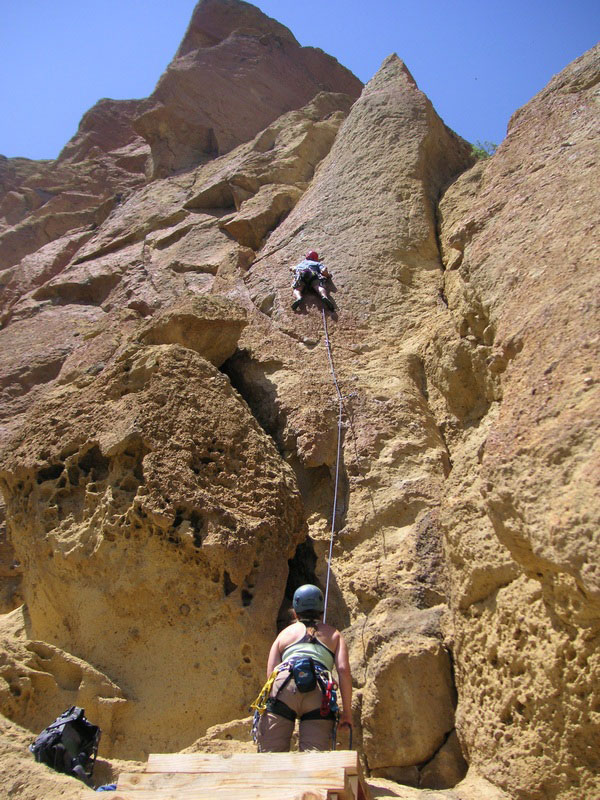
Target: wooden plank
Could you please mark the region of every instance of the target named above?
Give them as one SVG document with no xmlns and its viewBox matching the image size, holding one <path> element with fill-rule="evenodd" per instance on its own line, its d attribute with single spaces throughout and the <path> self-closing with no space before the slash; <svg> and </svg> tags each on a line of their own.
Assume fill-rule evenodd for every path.
<svg viewBox="0 0 600 800">
<path fill-rule="evenodd" d="M 279 785 L 281 786 L 245 788 L 235 787 L 221 789 L 216 795 L 214 789 L 192 790 L 188 791 L 176 790 L 167 790 L 155 791 L 137 790 L 116 791 L 112 796 L 112 800 L 332 800 L 336 792 L 331 793 L 324 789 L 314 788 L 306 790 L 293 786 Z M 339 800 L 342 800 L 342 795 L 338 795 Z"/>
<path fill-rule="evenodd" d="M 372 800 L 368 785 L 364 781 L 356 751 L 311 752 L 304 753 L 243 753 L 224 755 L 200 753 L 190 754 L 150 754 L 146 773 L 125 773 L 120 776 L 114 800 L 218 800 Z"/>
<path fill-rule="evenodd" d="M 190 773 L 256 771 L 303 770 L 308 771 L 325 767 L 339 767 L 347 769 L 349 774 L 359 774 L 358 754 L 353 751 L 336 751 L 312 752 L 301 753 L 239 753 L 226 756 L 222 755 L 202 753 L 184 754 L 150 754 L 145 772 L 186 772 Z"/>
<path fill-rule="evenodd" d="M 372 800 L 372 795 L 369 787 L 361 773 L 361 775 L 358 776 L 357 789 L 355 796 L 356 800 Z"/>
<path fill-rule="evenodd" d="M 300 788 L 317 786 L 343 792 L 346 780 L 346 769 L 334 768 L 305 771 L 283 770 L 275 772 L 204 773 L 124 773 L 119 776 L 117 790 L 150 790 L 154 791 L 182 789 L 188 790 L 210 787 L 218 788 L 220 787 L 258 785 L 263 786 L 294 785 Z"/>
</svg>

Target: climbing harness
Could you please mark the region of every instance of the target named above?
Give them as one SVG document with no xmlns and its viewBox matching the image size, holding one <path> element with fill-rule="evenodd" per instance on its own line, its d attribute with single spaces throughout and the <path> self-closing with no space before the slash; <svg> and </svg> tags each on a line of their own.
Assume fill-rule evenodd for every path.
<svg viewBox="0 0 600 800">
<path fill-rule="evenodd" d="M 324 284 L 326 279 L 322 276 L 320 271 L 316 262 L 314 264 L 308 264 L 304 261 L 299 264 L 294 270 L 294 279 L 292 285 L 293 288 L 300 288 L 303 286 L 309 287 L 315 279 L 322 285 Z"/>
<path fill-rule="evenodd" d="M 343 398 L 340 390 L 332 358 L 330 341 L 328 336 L 327 321 L 324 308 L 322 308 L 322 315 L 325 345 L 335 388 L 337 393 L 339 405 L 338 416 L 337 452 L 336 463 L 334 493 L 330 539 L 328 556 L 323 622 L 326 622 L 332 559 L 337 507 L 337 500 L 339 481 L 339 475 L 341 456 L 341 449 L 344 405 Z"/>
<path fill-rule="evenodd" d="M 275 667 L 273 671 L 262 688 L 259 694 L 250 706 L 250 711 L 254 710 L 252 732 L 252 739 L 256 745 L 257 739 L 258 725 L 261 717 L 267 709 L 267 707 L 273 685 L 279 672 L 290 666 L 288 662 L 283 662 Z"/>
<path fill-rule="evenodd" d="M 257 743 L 258 728 L 261 716 L 267 711 L 283 717 L 291 721 L 295 721 L 297 714 L 275 696 L 271 696 L 273 685 L 279 673 L 288 670 L 288 675 L 279 688 L 277 695 L 293 677 L 300 691 L 302 691 L 296 680 L 299 669 L 306 670 L 305 662 L 310 660 L 315 682 L 314 689 L 318 685 L 322 693 L 322 699 L 321 706 L 301 716 L 300 721 L 304 721 L 320 719 L 329 719 L 333 720 L 332 741 L 332 749 L 335 749 L 336 737 L 339 715 L 339 707 L 337 701 L 337 692 L 338 686 L 329 672 L 319 663 L 311 659 L 301 658 L 283 662 L 276 667 L 269 677 L 255 701 L 250 705 L 250 710 L 254 710 L 252 733 L 253 742 Z"/>
<path fill-rule="evenodd" d="M 273 671 L 262 688 L 258 696 L 250 706 L 250 710 L 253 710 L 260 715 L 262 715 L 266 709 L 271 690 L 274 683 L 279 672 L 290 666 L 289 662 L 283 662 L 275 667 Z"/>
</svg>

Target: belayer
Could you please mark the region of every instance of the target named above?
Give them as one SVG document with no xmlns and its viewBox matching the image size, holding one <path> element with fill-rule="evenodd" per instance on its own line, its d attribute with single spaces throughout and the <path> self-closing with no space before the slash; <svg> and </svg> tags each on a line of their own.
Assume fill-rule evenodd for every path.
<svg viewBox="0 0 600 800">
<path fill-rule="evenodd" d="M 321 621 L 324 607 L 323 593 L 316 585 L 306 584 L 296 590 L 293 599 L 295 621 L 279 634 L 271 646 L 267 668 L 267 683 L 252 707 L 255 711 L 255 738 L 259 752 L 288 752 L 296 720 L 299 719 L 299 751 L 334 749 L 337 724 L 352 727 L 352 681 L 347 646 L 340 632 L 334 627 Z M 331 674 L 335 664 L 342 703 L 341 715 L 337 703 L 337 686 Z"/>
<path fill-rule="evenodd" d="M 294 278 L 292 284 L 294 300 L 291 305 L 292 310 L 296 311 L 300 306 L 304 292 L 308 289 L 315 291 L 321 298 L 323 302 L 330 311 L 334 311 L 335 307 L 328 295 L 325 286 L 327 281 L 331 276 L 326 266 L 319 261 L 319 257 L 316 251 L 311 250 L 306 253 L 305 259 L 298 264 L 290 268 L 294 274 Z"/>
</svg>

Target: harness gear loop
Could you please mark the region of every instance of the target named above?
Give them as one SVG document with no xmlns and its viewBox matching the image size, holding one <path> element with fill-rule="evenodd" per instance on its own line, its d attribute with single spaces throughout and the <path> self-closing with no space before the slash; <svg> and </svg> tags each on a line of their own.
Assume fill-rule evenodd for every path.
<svg viewBox="0 0 600 800">
<path fill-rule="evenodd" d="M 266 709 L 271 690 L 274 683 L 279 672 L 284 665 L 280 664 L 273 671 L 262 688 L 258 696 L 250 706 L 250 710 L 253 710 L 262 716 Z"/>
<path fill-rule="evenodd" d="M 339 404 L 338 423 L 337 450 L 334 493 L 331 530 L 327 567 L 326 587 L 325 592 L 323 622 L 326 622 L 332 558 L 337 505 L 337 500 L 339 481 L 339 473 L 341 457 L 341 449 L 343 418 L 343 398 L 338 384 L 332 357 L 330 341 L 328 335 L 327 322 L 324 308 L 322 308 L 322 314 L 325 344 L 326 350 L 334 384 L 338 397 Z"/>
<path fill-rule="evenodd" d="M 262 688 L 259 694 L 250 707 L 250 710 L 254 710 L 252 730 L 252 738 L 255 744 L 257 743 L 258 731 L 258 727 L 261 717 L 266 710 L 270 710 L 269 705 L 271 690 L 279 672 L 286 668 L 289 668 L 289 662 L 283 662 L 275 667 L 273 671 Z M 291 673 L 288 679 L 290 679 Z"/>
<path fill-rule="evenodd" d="M 336 695 L 337 684 L 331 679 L 326 681 L 326 686 L 323 692 L 323 696 L 321 706 L 320 713 L 322 717 L 327 717 L 332 712 L 337 712 L 338 708 L 337 706 Z"/>
</svg>

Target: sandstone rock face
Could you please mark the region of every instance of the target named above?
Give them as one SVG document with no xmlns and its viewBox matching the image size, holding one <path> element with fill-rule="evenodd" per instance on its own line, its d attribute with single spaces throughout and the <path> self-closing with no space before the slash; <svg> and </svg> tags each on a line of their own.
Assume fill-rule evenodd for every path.
<svg viewBox="0 0 600 800">
<path fill-rule="evenodd" d="M 507 139 L 485 168 L 461 177 L 441 202 L 442 238 L 446 261 L 445 290 L 458 335 L 444 337 L 445 362 L 455 363 L 461 351 L 468 354 L 467 370 L 480 373 L 478 401 L 462 405 L 471 426 L 453 448 L 461 453 L 448 480 L 442 510 L 450 572 L 459 699 L 458 730 L 472 764 L 510 792 L 527 798 L 593 796 L 598 790 L 598 619 L 598 488 L 600 480 L 596 427 L 600 401 L 596 376 L 599 357 L 598 260 L 600 249 L 589 222 L 598 214 L 597 198 L 582 189 L 598 182 L 597 89 L 600 78 L 600 51 L 596 48 L 568 67 L 511 120 Z M 444 362 L 434 367 L 437 387 L 449 409 L 448 384 L 438 379 Z"/>
<path fill-rule="evenodd" d="M 412 766 L 410 781 L 421 783 L 418 766 L 432 759 L 454 727 L 454 701 L 448 658 L 441 645 L 439 614 L 430 617 L 424 640 L 402 636 L 400 618 L 444 603 L 440 540 L 435 511 L 449 467 L 446 445 L 426 400 L 421 352 L 430 330 L 447 311 L 439 301 L 442 273 L 435 235 L 435 200 L 442 186 L 470 163 L 469 148 L 443 125 L 399 58 L 389 58 L 353 107 L 306 193 L 269 240 L 266 256 L 251 267 L 245 280 L 252 302 L 267 315 L 255 318 L 242 335 L 243 350 L 227 367 L 232 380 L 295 469 L 308 513 L 310 534 L 319 558 L 317 576 L 325 580 L 323 560 L 327 549 L 336 454 L 336 402 L 323 341 L 322 322 L 316 300 L 306 298 L 304 314 L 290 311 L 289 269 L 311 247 L 316 247 L 333 272 L 334 293 L 341 310 L 330 324 L 330 337 L 349 422 L 343 441 L 343 478 L 338 538 L 334 547 L 332 621 L 348 630 L 359 701 L 364 754 L 369 767 L 395 777 L 403 767 Z M 423 715 L 407 714 L 399 695 L 413 696 L 413 664 L 424 679 L 418 691 L 428 698 L 436 725 Z M 403 726 L 389 743 L 381 743 L 381 731 L 400 713 Z M 264 406 L 277 404 L 277 414 L 269 414 Z"/>
<path fill-rule="evenodd" d="M 181 177 L 156 182 L 123 199 L 95 231 L 67 233 L 6 271 L 3 389 L 3 430 L 6 495 L 14 495 L 5 550 L 5 611 L 26 597 L 27 623 L 23 646 L 8 662 L 2 712 L 39 731 L 63 705 L 85 704 L 103 729 L 102 753 L 131 757 L 188 745 L 214 724 L 243 715 L 263 678 L 264 662 L 288 578 L 288 563 L 306 532 L 295 476 L 218 368 L 233 355 L 248 317 L 242 306 L 211 290 L 243 275 L 254 253 L 228 233 L 239 213 L 256 247 L 302 195 L 320 160 L 326 155 L 352 102 L 348 96 L 321 93 L 303 110 L 290 112 L 231 155 Z M 33 648 L 39 655 L 53 678 L 41 680 L 29 654 Z M 77 678 L 77 669 L 61 665 L 74 661 L 97 678 Z M 182 695 L 207 699 L 193 708 Z M 84 528 L 93 534 L 76 544 Z"/>
<path fill-rule="evenodd" d="M 174 59 L 158 83 L 151 97 L 144 100 L 100 100 L 82 119 L 79 129 L 55 162 L 0 158 L 0 268 L 5 269 L 69 232 L 97 227 L 130 190 L 142 185 L 146 177 L 161 177 L 196 166 L 247 141 L 285 112 L 305 106 L 319 91 L 348 93 L 355 100 L 362 87 L 360 81 L 334 59 L 317 49 L 300 46 L 289 30 L 242 0 L 200 0 L 194 11 L 190 26 Z"/>
<path fill-rule="evenodd" d="M 97 665 L 128 694 L 135 685 L 136 703 L 111 708 L 114 717 L 105 721 L 105 748 L 131 757 L 143 750 L 173 747 L 173 731 L 181 748 L 208 726 L 223 719 L 224 708 L 230 703 L 229 718 L 240 716 L 263 671 L 262 650 L 269 645 L 270 621 L 276 617 L 281 598 L 276 588 L 286 581 L 285 557 L 291 557 L 302 532 L 302 515 L 292 473 L 219 371 L 195 351 L 176 344 L 129 346 L 94 380 L 79 390 L 69 383 L 49 392 L 27 427 L 22 427 L 15 450 L 8 457 L 3 480 L 11 526 L 21 531 L 15 546 L 25 572 L 24 591 L 33 632 L 42 640 Z M 206 697 L 208 701 L 181 716 L 182 681 L 189 696 Z M 217 677 L 225 669 L 227 687 Z M 228 668 L 234 650 L 235 668 Z M 273 560 L 272 551 L 284 556 Z"/>
<path fill-rule="evenodd" d="M 158 83 L 152 97 L 156 104 L 137 119 L 135 129 L 150 143 L 152 154 L 150 175 L 163 177 L 175 171 L 188 168 L 216 155 L 225 153 L 251 138 L 283 113 L 305 105 L 318 91 L 341 92 L 356 98 L 362 87 L 360 82 L 334 59 L 316 48 L 301 48 L 289 30 L 248 3 L 237 0 L 199 0 L 188 29 L 173 61 Z"/>
<path fill-rule="evenodd" d="M 22 602 L 21 583 L 22 569 L 16 558 L 13 545 L 8 537 L 5 520 L 5 508 L 3 503 L 0 512 L 0 613 L 6 613 L 18 606 Z"/>
<path fill-rule="evenodd" d="M 594 366 L 598 363 L 597 242 L 591 235 L 592 199 L 580 187 L 597 184 L 597 135 L 594 114 L 599 52 L 593 50 L 568 68 L 513 118 L 507 139 L 492 160 L 473 166 L 469 146 L 445 127 L 401 60 L 392 55 L 359 96 L 354 78 L 319 51 L 300 47 L 288 31 L 244 2 L 203 0 L 175 58 L 148 101 L 100 101 L 55 163 L 0 160 L 1 209 L 0 472 L 6 531 L 0 530 L 0 710 L 5 717 L 0 743 L 13 760 L 16 724 L 36 733 L 68 705 L 81 704 L 103 729 L 102 755 L 143 759 L 149 751 L 249 749 L 246 709 L 262 684 L 269 643 L 286 617 L 294 587 L 309 581 L 325 584 L 335 482 L 339 407 L 326 342 L 342 397 L 341 456 L 328 620 L 345 630 L 355 685 L 355 740 L 379 796 L 459 799 L 573 800 L 596 792 L 598 651 L 596 387 Z M 313 247 L 331 269 L 336 313 L 323 315 L 318 297 L 307 294 L 298 313 L 291 312 L 290 269 Z M 32 784 L 12 784 L 14 797 L 32 797 Z M 226 83 L 229 105 L 215 106 L 215 92 Z"/>
</svg>

